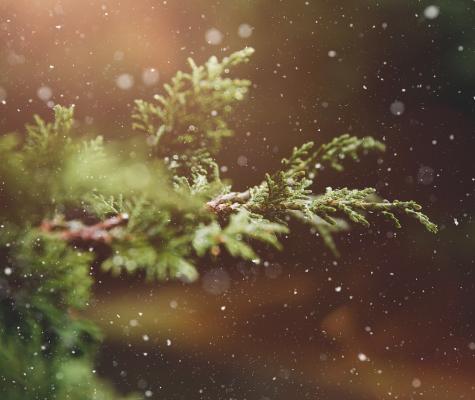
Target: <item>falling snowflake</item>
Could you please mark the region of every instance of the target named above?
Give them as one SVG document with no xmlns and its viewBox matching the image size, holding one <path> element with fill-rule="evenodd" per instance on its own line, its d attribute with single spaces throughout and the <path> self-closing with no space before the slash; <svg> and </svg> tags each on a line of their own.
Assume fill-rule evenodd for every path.
<svg viewBox="0 0 475 400">
<path fill-rule="evenodd" d="M 390 106 L 390 112 L 394 115 L 399 116 L 403 114 L 405 110 L 405 106 L 403 102 L 396 100 Z"/>
<path fill-rule="evenodd" d="M 156 84 L 159 80 L 159 75 L 160 77 L 158 70 L 154 68 L 148 68 L 143 71 L 142 76 L 142 80 L 144 84 L 148 86 L 152 86 Z"/>
<path fill-rule="evenodd" d="M 440 9 L 439 7 L 434 5 L 429 5 L 431 6 L 426 7 L 424 11 L 424 16 L 428 19 L 434 19 L 438 17 L 440 13 Z"/>
<path fill-rule="evenodd" d="M 51 99 L 52 95 L 53 97 L 53 92 L 51 88 L 47 86 L 41 86 L 37 91 L 37 95 L 39 99 L 46 102 Z"/>
<path fill-rule="evenodd" d="M 362 362 L 364 362 L 368 361 L 368 357 L 363 353 L 359 353 L 358 356 L 358 360 Z"/>
<path fill-rule="evenodd" d="M 248 38 L 252 35 L 253 31 L 254 28 L 248 24 L 246 23 L 244 23 L 240 25 L 238 29 L 238 33 L 239 37 L 244 38 Z"/>
<path fill-rule="evenodd" d="M 119 89 L 124 90 L 128 90 L 132 88 L 134 84 L 134 78 L 131 74 L 126 73 L 119 75 L 116 79 L 116 84 Z"/>
<path fill-rule="evenodd" d="M 211 45 L 218 45 L 222 42 L 223 38 L 223 34 L 217 29 L 216 28 L 212 28 L 208 30 L 207 29 L 205 36 L 206 42 Z"/>
</svg>

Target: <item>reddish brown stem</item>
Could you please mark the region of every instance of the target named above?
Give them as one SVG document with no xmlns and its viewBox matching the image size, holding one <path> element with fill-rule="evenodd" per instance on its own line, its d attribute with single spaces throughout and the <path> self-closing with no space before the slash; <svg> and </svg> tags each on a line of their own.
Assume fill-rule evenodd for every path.
<svg viewBox="0 0 475 400">
<path fill-rule="evenodd" d="M 65 221 L 61 219 L 44 220 L 39 228 L 44 232 L 57 233 L 60 238 L 66 241 L 72 242 L 76 241 L 109 243 L 113 240 L 113 236 L 110 231 L 114 228 L 127 223 L 128 219 L 128 214 L 122 213 L 90 226 L 88 226 L 77 220 Z"/>
<path fill-rule="evenodd" d="M 39 228 L 44 232 L 54 233 L 63 240 L 70 242 L 80 241 L 83 242 L 96 242 L 110 244 L 113 239 L 113 234 L 111 234 L 111 230 L 116 227 L 126 224 L 128 220 L 128 214 L 122 213 L 111 217 L 92 225 L 85 225 L 81 220 L 74 220 L 66 221 L 61 217 L 57 217 L 52 220 L 44 220 Z M 242 192 L 233 192 L 218 196 L 214 199 L 206 203 L 207 210 L 217 214 L 227 214 L 233 212 L 250 198 L 250 192 L 249 190 Z"/>
</svg>

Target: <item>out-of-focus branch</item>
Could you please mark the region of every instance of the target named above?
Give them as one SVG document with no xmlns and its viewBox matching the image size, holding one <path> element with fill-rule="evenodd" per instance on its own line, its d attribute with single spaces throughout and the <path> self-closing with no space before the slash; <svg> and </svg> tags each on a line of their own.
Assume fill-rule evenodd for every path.
<svg viewBox="0 0 475 400">
<path fill-rule="evenodd" d="M 109 244 L 113 238 L 111 231 L 114 228 L 126 224 L 128 220 L 128 214 L 122 213 L 92 225 L 86 225 L 82 222 L 78 220 L 65 221 L 62 217 L 58 217 L 52 220 L 44 220 L 39 228 L 44 232 L 53 233 L 57 233 L 60 239 L 70 242 L 78 241 L 91 242 L 97 242 Z"/>
</svg>

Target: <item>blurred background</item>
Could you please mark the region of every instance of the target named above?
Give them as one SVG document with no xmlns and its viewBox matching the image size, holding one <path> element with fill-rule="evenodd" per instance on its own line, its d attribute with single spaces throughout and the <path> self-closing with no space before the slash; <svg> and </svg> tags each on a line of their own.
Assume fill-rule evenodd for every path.
<svg viewBox="0 0 475 400">
<path fill-rule="evenodd" d="M 230 140 L 220 159 L 238 190 L 259 182 L 265 172 L 274 170 L 294 146 L 310 140 L 322 143 L 339 134 L 373 135 L 387 143 L 388 152 L 349 166 L 344 174 L 326 171 L 315 188 L 376 186 L 384 197 L 418 200 L 442 230 L 434 237 L 409 220 L 400 232 L 382 221 L 369 231 L 354 228 L 336 239 L 343 257 L 336 260 L 313 233 L 299 227 L 282 254 L 263 254 L 261 265 L 238 263 L 229 258 L 202 267 L 201 280 L 191 286 L 179 283 L 145 284 L 139 279 L 120 279 L 96 272 L 95 302 L 87 313 L 104 329 L 107 338 L 97 362 L 100 375 L 112 380 L 122 392 L 137 391 L 152 399 L 228 399 L 267 400 L 302 399 L 475 399 L 474 211 L 475 89 L 475 3 L 471 0 L 398 1 L 389 0 L 0 0 L 0 132 L 21 130 L 35 112 L 49 119 L 54 104 L 75 104 L 78 124 L 86 131 L 117 139 L 139 134 L 131 131 L 129 114 L 135 98 L 151 99 L 178 69 L 185 69 L 187 56 L 203 63 L 210 55 L 223 56 L 249 45 L 257 49 L 252 62 L 235 73 L 254 82 L 250 98 L 235 116 L 236 136 Z"/>
</svg>

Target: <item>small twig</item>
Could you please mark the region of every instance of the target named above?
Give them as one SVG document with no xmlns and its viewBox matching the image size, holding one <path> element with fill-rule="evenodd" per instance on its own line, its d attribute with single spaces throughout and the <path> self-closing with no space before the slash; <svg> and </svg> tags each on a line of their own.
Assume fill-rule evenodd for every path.
<svg viewBox="0 0 475 400">
<path fill-rule="evenodd" d="M 211 200 L 206 203 L 206 207 L 211 211 L 218 214 L 235 211 L 237 209 L 244 203 L 250 199 L 250 192 L 251 191 L 247 190 L 243 192 L 232 192 L 222 195 L 218 196 L 212 200 Z"/>
<path fill-rule="evenodd" d="M 65 221 L 61 218 L 56 218 L 52 220 L 44 220 L 40 227 L 41 231 L 52 233 L 57 232 L 59 237 L 63 240 L 70 242 L 78 241 L 108 243 L 106 244 L 112 243 L 113 236 L 110 231 L 114 228 L 127 223 L 128 219 L 128 214 L 123 213 L 110 217 L 105 220 L 90 226 L 84 225 L 82 221 L 77 220 Z"/>
</svg>

